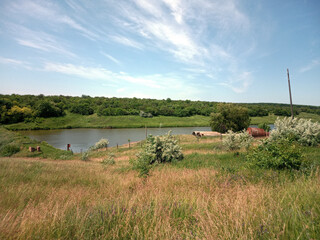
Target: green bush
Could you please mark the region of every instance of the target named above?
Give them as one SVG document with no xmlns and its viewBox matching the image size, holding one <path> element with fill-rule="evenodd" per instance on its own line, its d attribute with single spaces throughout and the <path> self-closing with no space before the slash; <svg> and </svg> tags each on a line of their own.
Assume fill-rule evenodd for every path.
<svg viewBox="0 0 320 240">
<path fill-rule="evenodd" d="M 240 131 L 247 128 L 250 124 L 250 120 L 247 108 L 233 104 L 219 103 L 221 104 L 218 104 L 216 112 L 211 114 L 210 124 L 211 128 L 213 131 L 217 131 L 221 133 L 225 133 L 229 130 L 236 131 Z"/>
<path fill-rule="evenodd" d="M 265 141 L 250 153 L 247 155 L 247 159 L 251 165 L 256 166 L 262 168 L 278 170 L 288 169 L 291 170 L 299 170 L 304 161 L 302 155 L 301 151 L 301 147 L 297 143 L 292 141 L 288 139 L 283 138 L 273 141 Z"/>
<path fill-rule="evenodd" d="M 16 153 L 20 151 L 20 147 L 14 144 L 10 144 L 3 146 L 0 151 L 0 155 L 5 157 L 9 157 Z"/>
<path fill-rule="evenodd" d="M 265 123 L 260 123 L 258 126 L 258 128 L 263 129 L 266 131 L 264 132 L 269 132 L 271 128 L 270 128 L 269 124 L 268 124 L 264 122 Z"/>
<path fill-rule="evenodd" d="M 223 140 L 223 144 L 227 149 L 232 151 L 242 149 L 240 148 L 245 148 L 247 151 L 251 145 L 251 144 L 253 141 L 253 137 L 244 130 L 243 131 L 239 133 L 235 133 L 231 130 L 229 130 Z"/>
<path fill-rule="evenodd" d="M 136 156 L 138 156 L 137 160 L 132 162 L 134 166 L 139 172 L 141 176 L 147 176 L 152 164 L 158 163 L 162 163 L 171 162 L 175 160 L 183 160 L 183 155 L 181 151 L 181 147 L 177 144 L 177 140 L 171 135 L 171 130 L 166 135 L 159 137 L 160 136 L 155 137 L 151 135 L 149 135 L 143 147 L 143 150 Z"/>
</svg>

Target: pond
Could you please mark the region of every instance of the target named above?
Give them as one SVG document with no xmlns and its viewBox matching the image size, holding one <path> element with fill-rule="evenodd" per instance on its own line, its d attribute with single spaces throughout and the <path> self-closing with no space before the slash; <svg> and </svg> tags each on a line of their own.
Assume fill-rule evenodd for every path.
<svg viewBox="0 0 320 240">
<path fill-rule="evenodd" d="M 128 144 L 128 138 L 132 142 L 140 141 L 146 138 L 146 132 L 145 128 L 132 128 L 130 129 L 72 129 L 50 130 L 39 130 L 23 131 L 19 131 L 21 134 L 40 141 L 45 141 L 56 148 L 62 149 L 66 150 L 67 144 L 71 144 L 71 148 L 73 152 L 78 152 L 85 151 L 91 146 L 98 142 L 101 138 L 105 138 L 109 140 L 109 146 L 115 146 L 119 145 Z M 179 127 L 175 128 L 147 128 L 147 135 L 151 134 L 155 136 L 160 135 L 164 135 L 171 129 L 173 135 L 184 134 L 189 134 L 191 135 L 193 131 L 211 131 L 211 127 Z"/>
</svg>

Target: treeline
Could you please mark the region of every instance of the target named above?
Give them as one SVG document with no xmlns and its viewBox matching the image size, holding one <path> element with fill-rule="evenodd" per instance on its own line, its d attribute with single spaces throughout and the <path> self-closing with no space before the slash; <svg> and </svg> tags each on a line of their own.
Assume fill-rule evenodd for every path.
<svg viewBox="0 0 320 240">
<path fill-rule="evenodd" d="M 208 116 L 214 111 L 216 103 L 214 102 L 171 100 L 170 98 L 163 100 L 148 99 L 128 98 L 120 98 L 92 97 L 84 95 L 80 97 L 62 96 L 45 96 L 41 94 L 36 96 L 32 95 L 19 95 L 14 94 L 10 95 L 0 95 L 1 118 L 0 123 L 14 123 L 24 121 L 32 121 L 38 117 L 48 118 L 49 117 L 57 117 L 65 115 L 66 111 L 77 114 L 86 115 L 96 114 L 100 116 L 140 115 L 142 117 L 151 117 L 160 115 L 165 116 L 169 116 L 186 117 L 196 115 L 201 115 Z"/>
<path fill-rule="evenodd" d="M 239 104 L 241 105 L 247 108 L 248 108 L 249 116 L 253 117 L 258 116 L 268 116 L 269 114 L 273 114 L 277 116 L 291 116 L 291 109 L 289 104 L 266 103 L 265 103 L 249 103 L 245 104 Z M 293 105 L 293 111 L 294 115 L 297 115 L 302 112 L 309 113 L 317 114 L 320 115 L 320 107 L 318 106 L 302 105 Z"/>
<path fill-rule="evenodd" d="M 151 117 L 160 115 L 165 116 L 187 117 L 197 115 L 209 116 L 211 113 L 216 111 L 217 102 L 181 100 L 172 100 L 169 98 L 161 100 L 149 99 L 127 98 L 119 98 L 93 97 L 82 95 L 81 97 L 61 96 L 27 95 L 21 95 L 14 94 L 10 95 L 0 95 L 0 123 L 6 124 L 24 121 L 35 121 L 36 118 L 44 118 L 64 116 L 67 112 L 84 115 L 89 115 L 96 114 L 100 116 L 139 115 L 142 117 Z M 261 103 L 259 104 L 238 104 L 248 108 L 249 116 L 266 116 L 269 114 L 273 114 L 281 116 L 290 116 L 291 113 L 289 105 L 283 104 L 271 104 Z M 294 105 L 295 114 L 302 112 L 306 112 L 320 114 L 320 107 L 299 105 Z"/>
</svg>

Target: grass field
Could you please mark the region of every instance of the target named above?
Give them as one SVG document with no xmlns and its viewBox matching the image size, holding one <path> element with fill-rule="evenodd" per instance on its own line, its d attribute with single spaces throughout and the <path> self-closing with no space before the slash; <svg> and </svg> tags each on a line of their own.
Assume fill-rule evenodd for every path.
<svg viewBox="0 0 320 240">
<path fill-rule="evenodd" d="M 89 116 L 85 116 L 77 114 L 68 113 L 66 116 L 53 118 L 41 119 L 35 122 L 21 123 L 12 124 L 4 126 L 8 129 L 13 130 L 50 129 L 81 128 L 141 128 L 146 126 L 150 128 L 151 127 L 186 127 L 209 126 L 209 117 L 202 116 L 182 117 L 171 117 L 161 116 L 150 118 L 143 118 L 139 116 L 110 116 L 106 117 L 102 116 L 100 117 L 95 114 Z"/>
<path fill-rule="evenodd" d="M 182 161 L 155 167 L 148 178 L 144 179 L 138 177 L 129 162 L 141 148 L 140 143 L 132 144 L 131 148 L 124 146 L 90 153 L 88 161 L 80 161 L 78 154 L 71 160 L 54 160 L 19 157 L 9 158 L 0 158 L 0 239 L 319 239 L 320 233 L 320 154 L 319 147 L 304 148 L 304 157 L 314 162 L 316 170 L 310 174 L 295 172 L 251 169 L 246 168 L 245 152 L 236 155 L 226 151 L 218 138 L 203 138 L 198 140 L 192 136 L 182 135 L 177 137 L 182 147 L 185 157 Z M 100 161 L 114 154 L 115 164 L 111 165 L 104 164 Z"/>
<path fill-rule="evenodd" d="M 139 116 L 116 116 L 100 117 L 95 114 L 88 116 L 84 116 L 77 114 L 67 113 L 67 115 L 63 117 L 37 119 L 35 122 L 24 122 L 13 124 L 5 125 L 6 128 L 10 130 L 26 130 L 49 129 L 57 129 L 80 128 L 142 128 L 146 126 L 150 128 L 155 127 L 194 127 L 209 126 L 210 117 L 205 116 L 179 117 L 171 117 L 161 116 L 150 118 L 143 118 Z M 251 117 L 251 124 L 256 125 L 263 123 L 273 124 L 277 117 L 274 115 L 270 115 L 265 117 Z M 315 114 L 301 113 L 298 117 L 311 119 L 320 122 L 320 116 Z"/>
</svg>

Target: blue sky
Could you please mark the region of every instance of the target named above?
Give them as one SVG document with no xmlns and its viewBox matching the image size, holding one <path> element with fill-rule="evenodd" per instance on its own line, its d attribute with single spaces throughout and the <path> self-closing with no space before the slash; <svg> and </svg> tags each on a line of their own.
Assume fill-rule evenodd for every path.
<svg viewBox="0 0 320 240">
<path fill-rule="evenodd" d="M 83 94 L 92 96 L 154 98 L 159 99 L 182 99 L 231 102 L 266 102 L 289 103 L 286 69 L 289 68 L 292 88 L 293 100 L 294 104 L 320 105 L 320 1 L 316 0 L 253 1 L 241 0 L 97 0 L 55 0 L 1 0 L 0 5 L 0 81 L 2 94 L 25 94 L 66 95 L 79 96 Z"/>
</svg>

